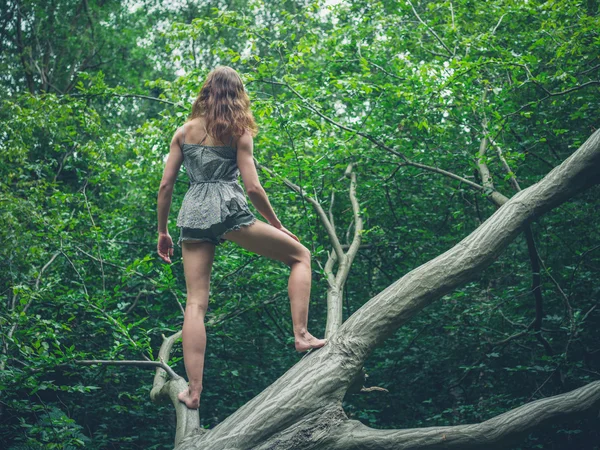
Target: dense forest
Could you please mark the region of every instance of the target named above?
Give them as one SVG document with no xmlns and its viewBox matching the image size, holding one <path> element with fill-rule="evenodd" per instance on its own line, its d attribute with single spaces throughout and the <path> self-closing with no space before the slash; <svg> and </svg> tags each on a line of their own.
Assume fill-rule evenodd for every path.
<svg viewBox="0 0 600 450">
<path fill-rule="evenodd" d="M 217 1 L 183 0 L 0 0 L 0 265 L 0 447 L 8 449 L 157 449 L 178 448 L 368 449 L 423 448 L 600 449 L 600 112 L 600 2 L 596 0 Z M 243 78 L 259 129 L 253 147 L 260 179 L 281 222 L 312 252 L 313 280 L 308 327 L 316 337 L 329 337 L 328 345 L 302 356 L 295 351 L 287 288 L 289 268 L 227 242 L 216 250 L 206 324 L 207 347 L 201 407 L 196 413 L 169 402 L 169 390 L 186 383 L 179 334 L 187 294 L 179 246 L 168 265 L 157 256 L 157 193 L 173 133 L 185 122 L 206 74 L 219 64 L 235 68 Z M 189 183 L 183 168 L 176 184 L 168 229 L 175 243 L 179 233 L 174 220 Z"/>
</svg>

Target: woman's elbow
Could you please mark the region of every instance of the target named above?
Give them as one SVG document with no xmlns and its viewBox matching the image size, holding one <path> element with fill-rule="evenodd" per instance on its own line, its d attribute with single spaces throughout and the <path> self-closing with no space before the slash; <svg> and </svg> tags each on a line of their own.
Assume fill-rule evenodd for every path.
<svg viewBox="0 0 600 450">
<path fill-rule="evenodd" d="M 263 190 L 262 186 L 259 184 L 253 184 L 249 185 L 245 185 L 246 191 L 248 195 L 260 194 Z"/>
<path fill-rule="evenodd" d="M 169 181 L 162 181 L 159 186 L 159 192 L 172 192 L 174 188 L 174 183 Z"/>
</svg>

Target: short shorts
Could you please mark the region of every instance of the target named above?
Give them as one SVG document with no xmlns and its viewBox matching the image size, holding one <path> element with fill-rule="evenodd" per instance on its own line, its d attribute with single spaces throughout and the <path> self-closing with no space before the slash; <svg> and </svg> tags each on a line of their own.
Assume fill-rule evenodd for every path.
<svg viewBox="0 0 600 450">
<path fill-rule="evenodd" d="M 212 243 L 216 246 L 220 245 L 226 240 L 221 237 L 225 234 L 230 231 L 239 229 L 242 226 L 246 226 L 254 223 L 257 219 L 250 211 L 240 211 L 226 218 L 222 223 L 218 223 L 213 225 L 207 229 L 180 227 L 180 236 L 177 244 L 181 247 L 182 241 L 191 241 L 193 242 L 208 241 Z"/>
</svg>

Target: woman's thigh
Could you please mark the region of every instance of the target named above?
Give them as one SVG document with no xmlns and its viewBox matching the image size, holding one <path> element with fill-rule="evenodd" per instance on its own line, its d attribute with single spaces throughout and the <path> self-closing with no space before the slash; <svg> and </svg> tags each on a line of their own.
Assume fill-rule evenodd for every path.
<svg viewBox="0 0 600 450">
<path fill-rule="evenodd" d="M 215 252 L 215 244 L 208 242 L 195 242 L 183 241 L 182 254 L 187 291 L 187 305 L 195 304 L 206 310 L 208 306 L 208 296 L 210 285 L 210 279 Z"/>
<path fill-rule="evenodd" d="M 232 241 L 239 245 L 245 249 L 260 255 L 283 262 L 288 265 L 290 265 L 297 261 L 310 259 L 310 251 L 303 245 L 284 232 L 260 220 L 256 220 L 253 224 L 246 226 L 242 226 L 240 229 L 231 231 L 223 235 L 223 239 Z"/>
</svg>

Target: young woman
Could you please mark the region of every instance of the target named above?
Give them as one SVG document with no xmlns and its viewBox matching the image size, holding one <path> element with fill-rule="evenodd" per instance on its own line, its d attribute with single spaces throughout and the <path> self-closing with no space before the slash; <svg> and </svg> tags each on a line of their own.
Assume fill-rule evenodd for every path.
<svg viewBox="0 0 600 450">
<path fill-rule="evenodd" d="M 174 184 L 182 162 L 190 179 L 190 186 L 184 198 L 177 219 L 177 226 L 181 228 L 178 243 L 181 247 L 187 291 L 187 298 L 182 335 L 184 362 L 189 381 L 188 390 L 179 394 L 179 399 L 192 409 L 198 408 L 202 386 L 206 340 L 204 320 L 208 304 L 211 271 L 216 247 L 228 239 L 250 251 L 287 264 L 291 269 L 288 285 L 296 350 L 300 352 L 324 346 L 327 340 L 314 338 L 307 330 L 307 323 L 311 285 L 311 254 L 295 235 L 285 228 L 278 219 L 258 178 L 253 158 L 253 138 L 257 133 L 257 127 L 250 109 L 250 102 L 239 73 L 227 66 L 217 66 L 207 77 L 194 104 L 188 121 L 174 133 L 158 195 L 158 255 L 169 264 L 173 255 L 173 242 L 167 230 L 167 224 Z M 253 204 L 268 223 L 258 220 L 249 209 L 244 192 L 237 181 L 240 173 L 246 192 Z"/>
</svg>

